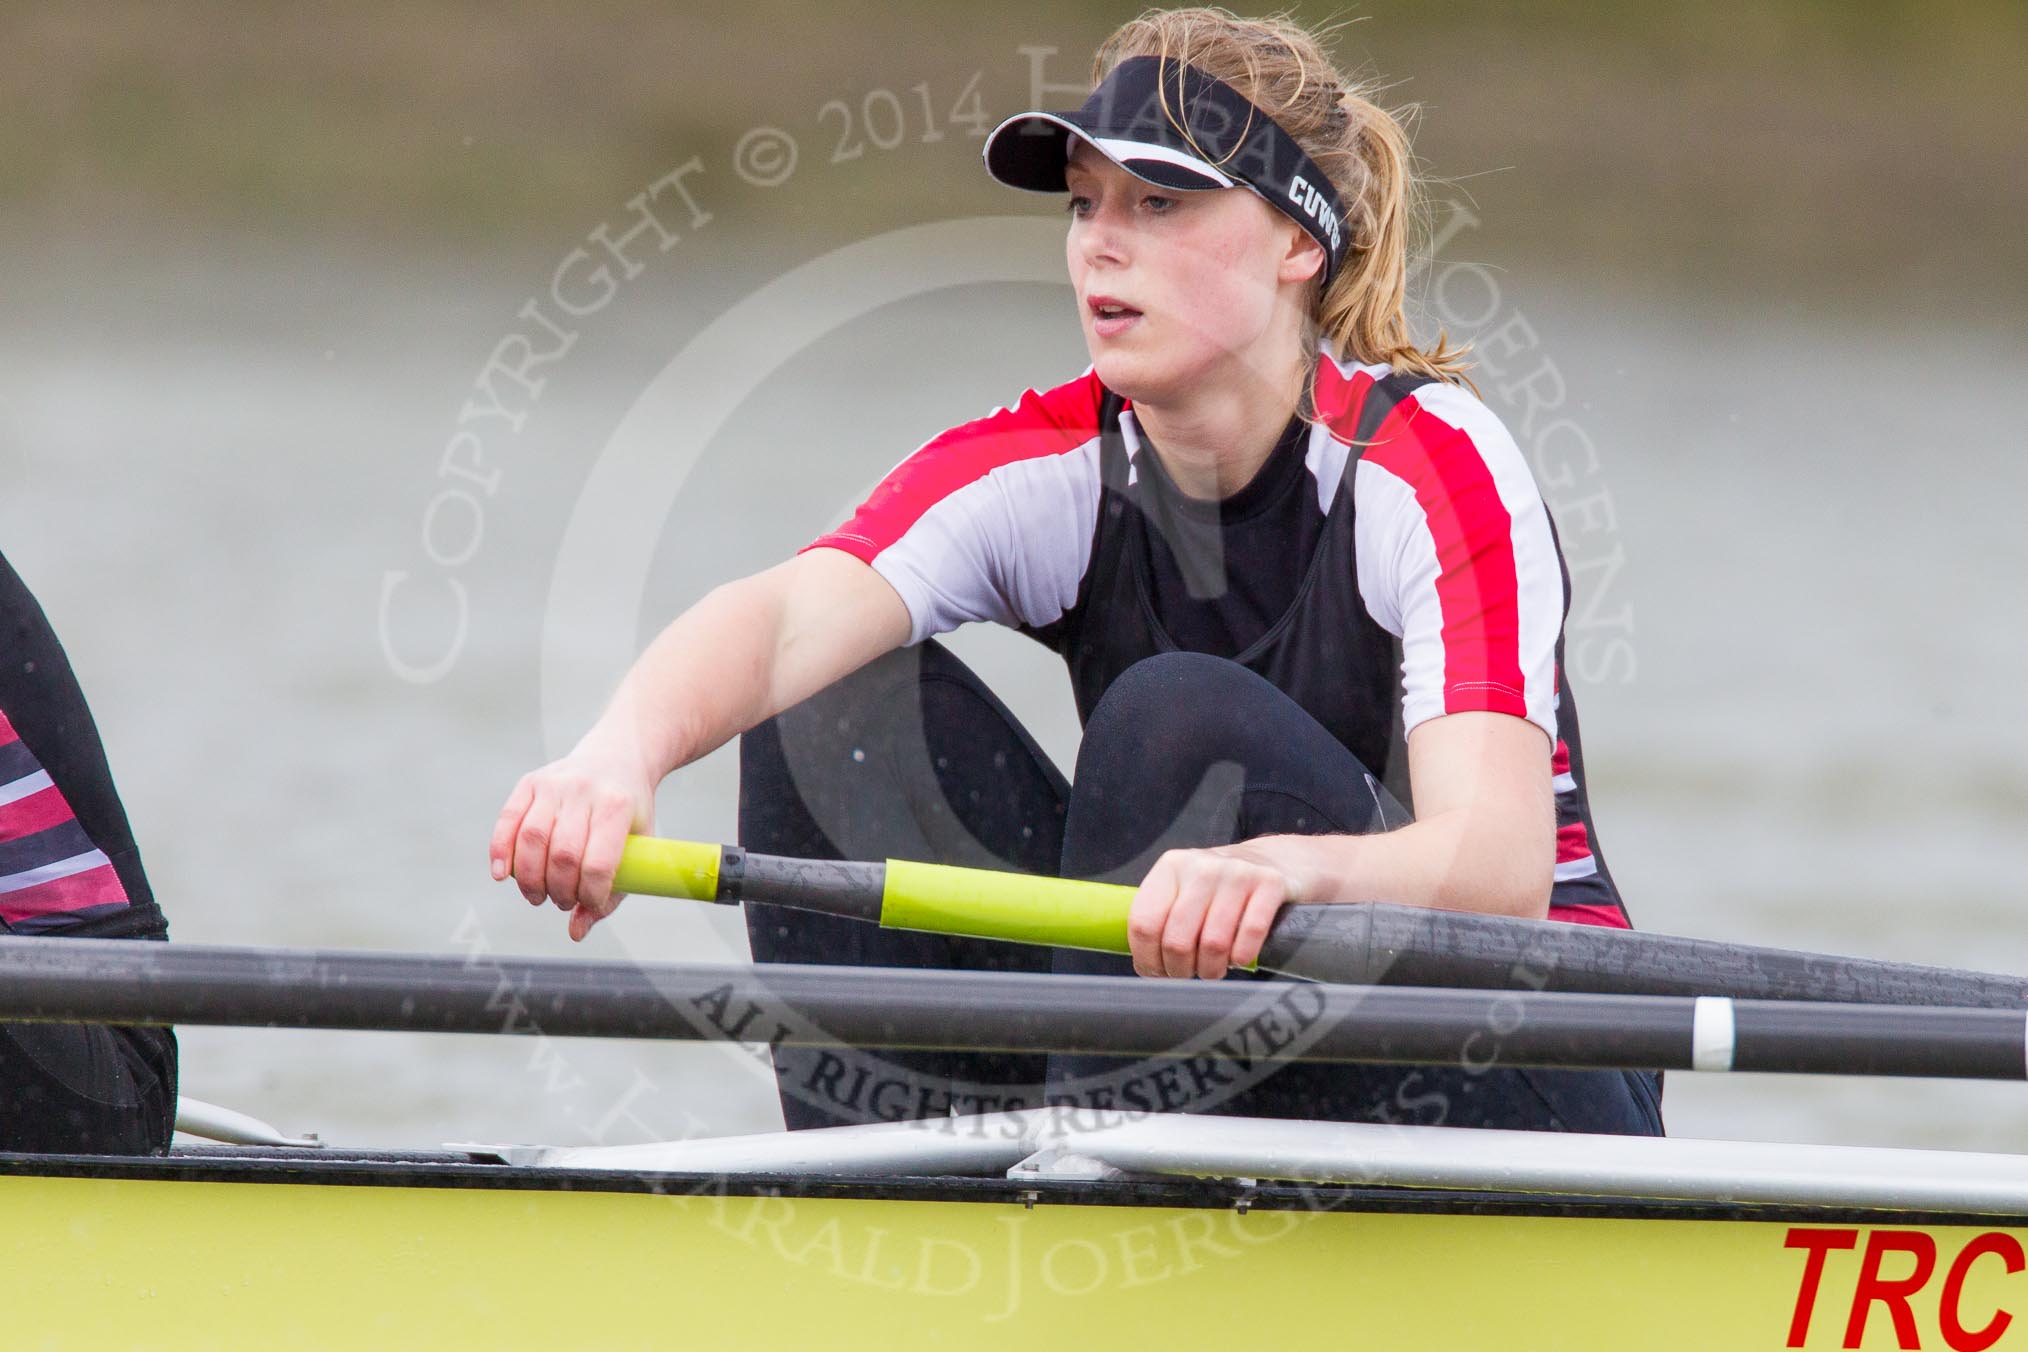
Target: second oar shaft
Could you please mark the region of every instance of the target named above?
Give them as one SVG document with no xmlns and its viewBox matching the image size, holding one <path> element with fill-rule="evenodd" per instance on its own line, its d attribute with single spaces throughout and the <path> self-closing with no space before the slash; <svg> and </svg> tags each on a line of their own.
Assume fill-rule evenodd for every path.
<svg viewBox="0 0 2028 1352">
<path fill-rule="evenodd" d="M 2018 1012 L 1513 992 L 1356 988 L 1307 983 L 1152 981 L 1139 978 L 789 965 L 659 965 L 509 957 L 219 948 L 122 940 L 0 937 L 0 1020 L 217 1025 L 737 1041 L 767 1045 L 1128 1055 L 1181 1063 L 1151 1070 L 1156 1098 L 1138 1106 L 1173 1108 L 1170 1092 L 1190 1097 L 1282 1061 L 1440 1063 L 1477 1071 L 1500 1065 L 1763 1071 L 2024 1079 L 2024 1014 Z"/>
</svg>

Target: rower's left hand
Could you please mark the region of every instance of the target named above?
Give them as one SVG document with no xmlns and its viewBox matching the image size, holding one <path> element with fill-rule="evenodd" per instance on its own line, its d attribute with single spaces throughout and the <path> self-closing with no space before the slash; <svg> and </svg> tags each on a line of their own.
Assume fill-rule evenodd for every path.
<svg viewBox="0 0 2028 1352">
<path fill-rule="evenodd" d="M 1256 961 L 1271 924 L 1284 903 L 1295 899 L 1295 878 L 1277 859 L 1278 851 L 1268 839 L 1217 847 L 1165 851 L 1143 880 L 1131 904 L 1128 929 L 1134 968 L 1140 976 L 1221 979 L 1232 966 L 1246 967 Z"/>
</svg>

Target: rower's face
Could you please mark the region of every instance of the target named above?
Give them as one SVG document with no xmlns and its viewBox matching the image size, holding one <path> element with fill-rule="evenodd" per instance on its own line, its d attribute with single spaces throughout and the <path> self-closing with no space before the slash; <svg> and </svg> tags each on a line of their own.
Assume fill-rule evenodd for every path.
<svg viewBox="0 0 2028 1352">
<path fill-rule="evenodd" d="M 1281 350 L 1260 341 L 1276 323 L 1290 323 L 1303 280 L 1323 264 L 1321 248 L 1246 187 L 1192 191 L 1167 189 L 1137 178 L 1073 135 L 1067 168 L 1069 225 L 1066 262 L 1096 374 L 1109 388 L 1140 404 L 1164 404 L 1209 378 L 1224 378 L 1241 369 L 1250 350 Z M 1110 297 L 1138 312 L 1124 319 L 1110 319 L 1093 309 L 1098 297 Z"/>
</svg>

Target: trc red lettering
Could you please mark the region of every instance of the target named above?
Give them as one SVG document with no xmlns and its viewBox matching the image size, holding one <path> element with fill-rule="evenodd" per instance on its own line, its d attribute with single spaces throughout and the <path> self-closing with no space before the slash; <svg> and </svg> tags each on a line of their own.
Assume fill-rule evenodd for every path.
<svg viewBox="0 0 2028 1352">
<path fill-rule="evenodd" d="M 1922 1341 L 1910 1299 L 1923 1290 L 1938 1269 L 1936 1240 L 1923 1231 L 1883 1229 L 1869 1231 L 1854 1286 L 1842 1347 L 1860 1348 L 1874 1304 L 1886 1305 L 1898 1348 L 1919 1350 Z M 1937 1325 L 1950 1352 L 1985 1352 L 1997 1344 L 2013 1323 L 2012 1313 L 1997 1307 L 1981 1327 L 1967 1328 L 1963 1302 L 1965 1286 L 1977 1261 L 1988 1256 L 1998 1258 L 2008 1275 L 2028 1272 L 2028 1249 L 2010 1234 L 1989 1231 L 1974 1235 L 1954 1254 L 1938 1293 Z M 1798 1227 L 1788 1230 L 1784 1247 L 1803 1250 L 1806 1256 L 1786 1345 L 1791 1348 L 1805 1347 L 1830 1253 L 1858 1248 L 1858 1229 Z M 1883 1276 L 1889 1254 L 1907 1254 L 1911 1260 L 1906 1276 Z"/>
<path fill-rule="evenodd" d="M 1861 1347 L 1865 1325 L 1874 1302 L 1885 1304 L 1894 1325 L 1899 1348 L 1920 1349 L 1920 1340 L 1908 1298 L 1924 1286 L 1935 1270 L 1936 1250 L 1934 1241 L 1924 1232 L 1881 1229 L 1870 1232 L 1854 1293 L 1843 1346 L 1849 1349 Z M 1909 1253 L 1914 1259 L 1914 1270 L 1905 1277 L 1890 1280 L 1881 1277 L 1882 1258 L 1890 1251 Z"/>
<path fill-rule="evenodd" d="M 2000 1257 L 2008 1274 L 2020 1273 L 2028 1264 L 2028 1259 L 2018 1241 L 2003 1233 L 1988 1232 L 1979 1235 L 1966 1244 L 1949 1269 L 1940 1295 L 1939 1322 L 1946 1343 L 1953 1352 L 1982 1352 L 1997 1343 L 2011 1323 L 2013 1316 L 2004 1310 L 1998 1310 L 1987 1324 L 1975 1331 L 1963 1328 L 1960 1303 L 1964 1281 L 1973 1262 L 1983 1255 L 1992 1254 Z"/>
<path fill-rule="evenodd" d="M 1786 1248 L 1801 1248 L 1809 1251 L 1800 1285 L 1787 1344 L 1790 1348 L 1800 1348 L 1806 1344 L 1810 1319 L 1819 1289 L 1828 1252 L 1833 1249 L 1850 1249 L 1856 1246 L 1857 1231 L 1852 1229 L 1820 1229 L 1790 1228 L 1785 1243 Z"/>
</svg>

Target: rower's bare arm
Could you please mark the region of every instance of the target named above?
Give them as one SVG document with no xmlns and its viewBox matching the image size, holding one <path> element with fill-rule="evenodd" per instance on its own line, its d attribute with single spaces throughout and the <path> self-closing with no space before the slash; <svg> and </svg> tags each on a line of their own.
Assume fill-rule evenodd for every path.
<svg viewBox="0 0 2028 1352">
<path fill-rule="evenodd" d="M 1508 714 L 1472 711 L 1441 716 L 1418 724 L 1408 738 L 1411 788 L 1421 814 L 1415 822 L 1391 832 L 1361 835 L 1267 835 L 1225 846 L 1167 851 L 1138 887 L 1129 915 L 1128 936 L 1136 971 L 1145 976 L 1221 978 L 1231 967 L 1253 964 L 1283 904 L 1373 901 L 1538 918 L 1546 915 L 1553 877 L 1554 815 L 1549 748 L 1540 727 Z"/>
<path fill-rule="evenodd" d="M 676 619 L 653 641 L 620 685 L 590 739 L 639 748 L 653 777 L 658 780 L 908 640 L 909 616 L 897 592 L 866 563 L 835 549 L 814 549 L 768 569 L 717 588 Z"/>
<path fill-rule="evenodd" d="M 548 899 L 570 912 L 572 938 L 580 939 L 619 902 L 610 885 L 627 835 L 651 830 L 654 791 L 662 778 L 907 640 L 911 623 L 899 595 L 870 566 L 840 551 L 816 548 L 760 573 L 717 587 L 667 626 L 626 673 L 601 717 L 569 754 L 521 778 L 497 818 L 490 845 L 493 877 L 513 877 L 532 905 Z"/>
<path fill-rule="evenodd" d="M 1380 834 L 1282 838 L 1303 859 L 1297 887 L 1304 901 L 1367 900 L 1533 918 L 1546 916 L 1553 879 L 1555 850 L 1555 815 L 1548 739 L 1540 727 L 1524 719 L 1499 712 L 1469 711 L 1444 715 L 1419 723 L 1409 734 L 1407 748 L 1416 822 L 1396 830 Z"/>
</svg>

